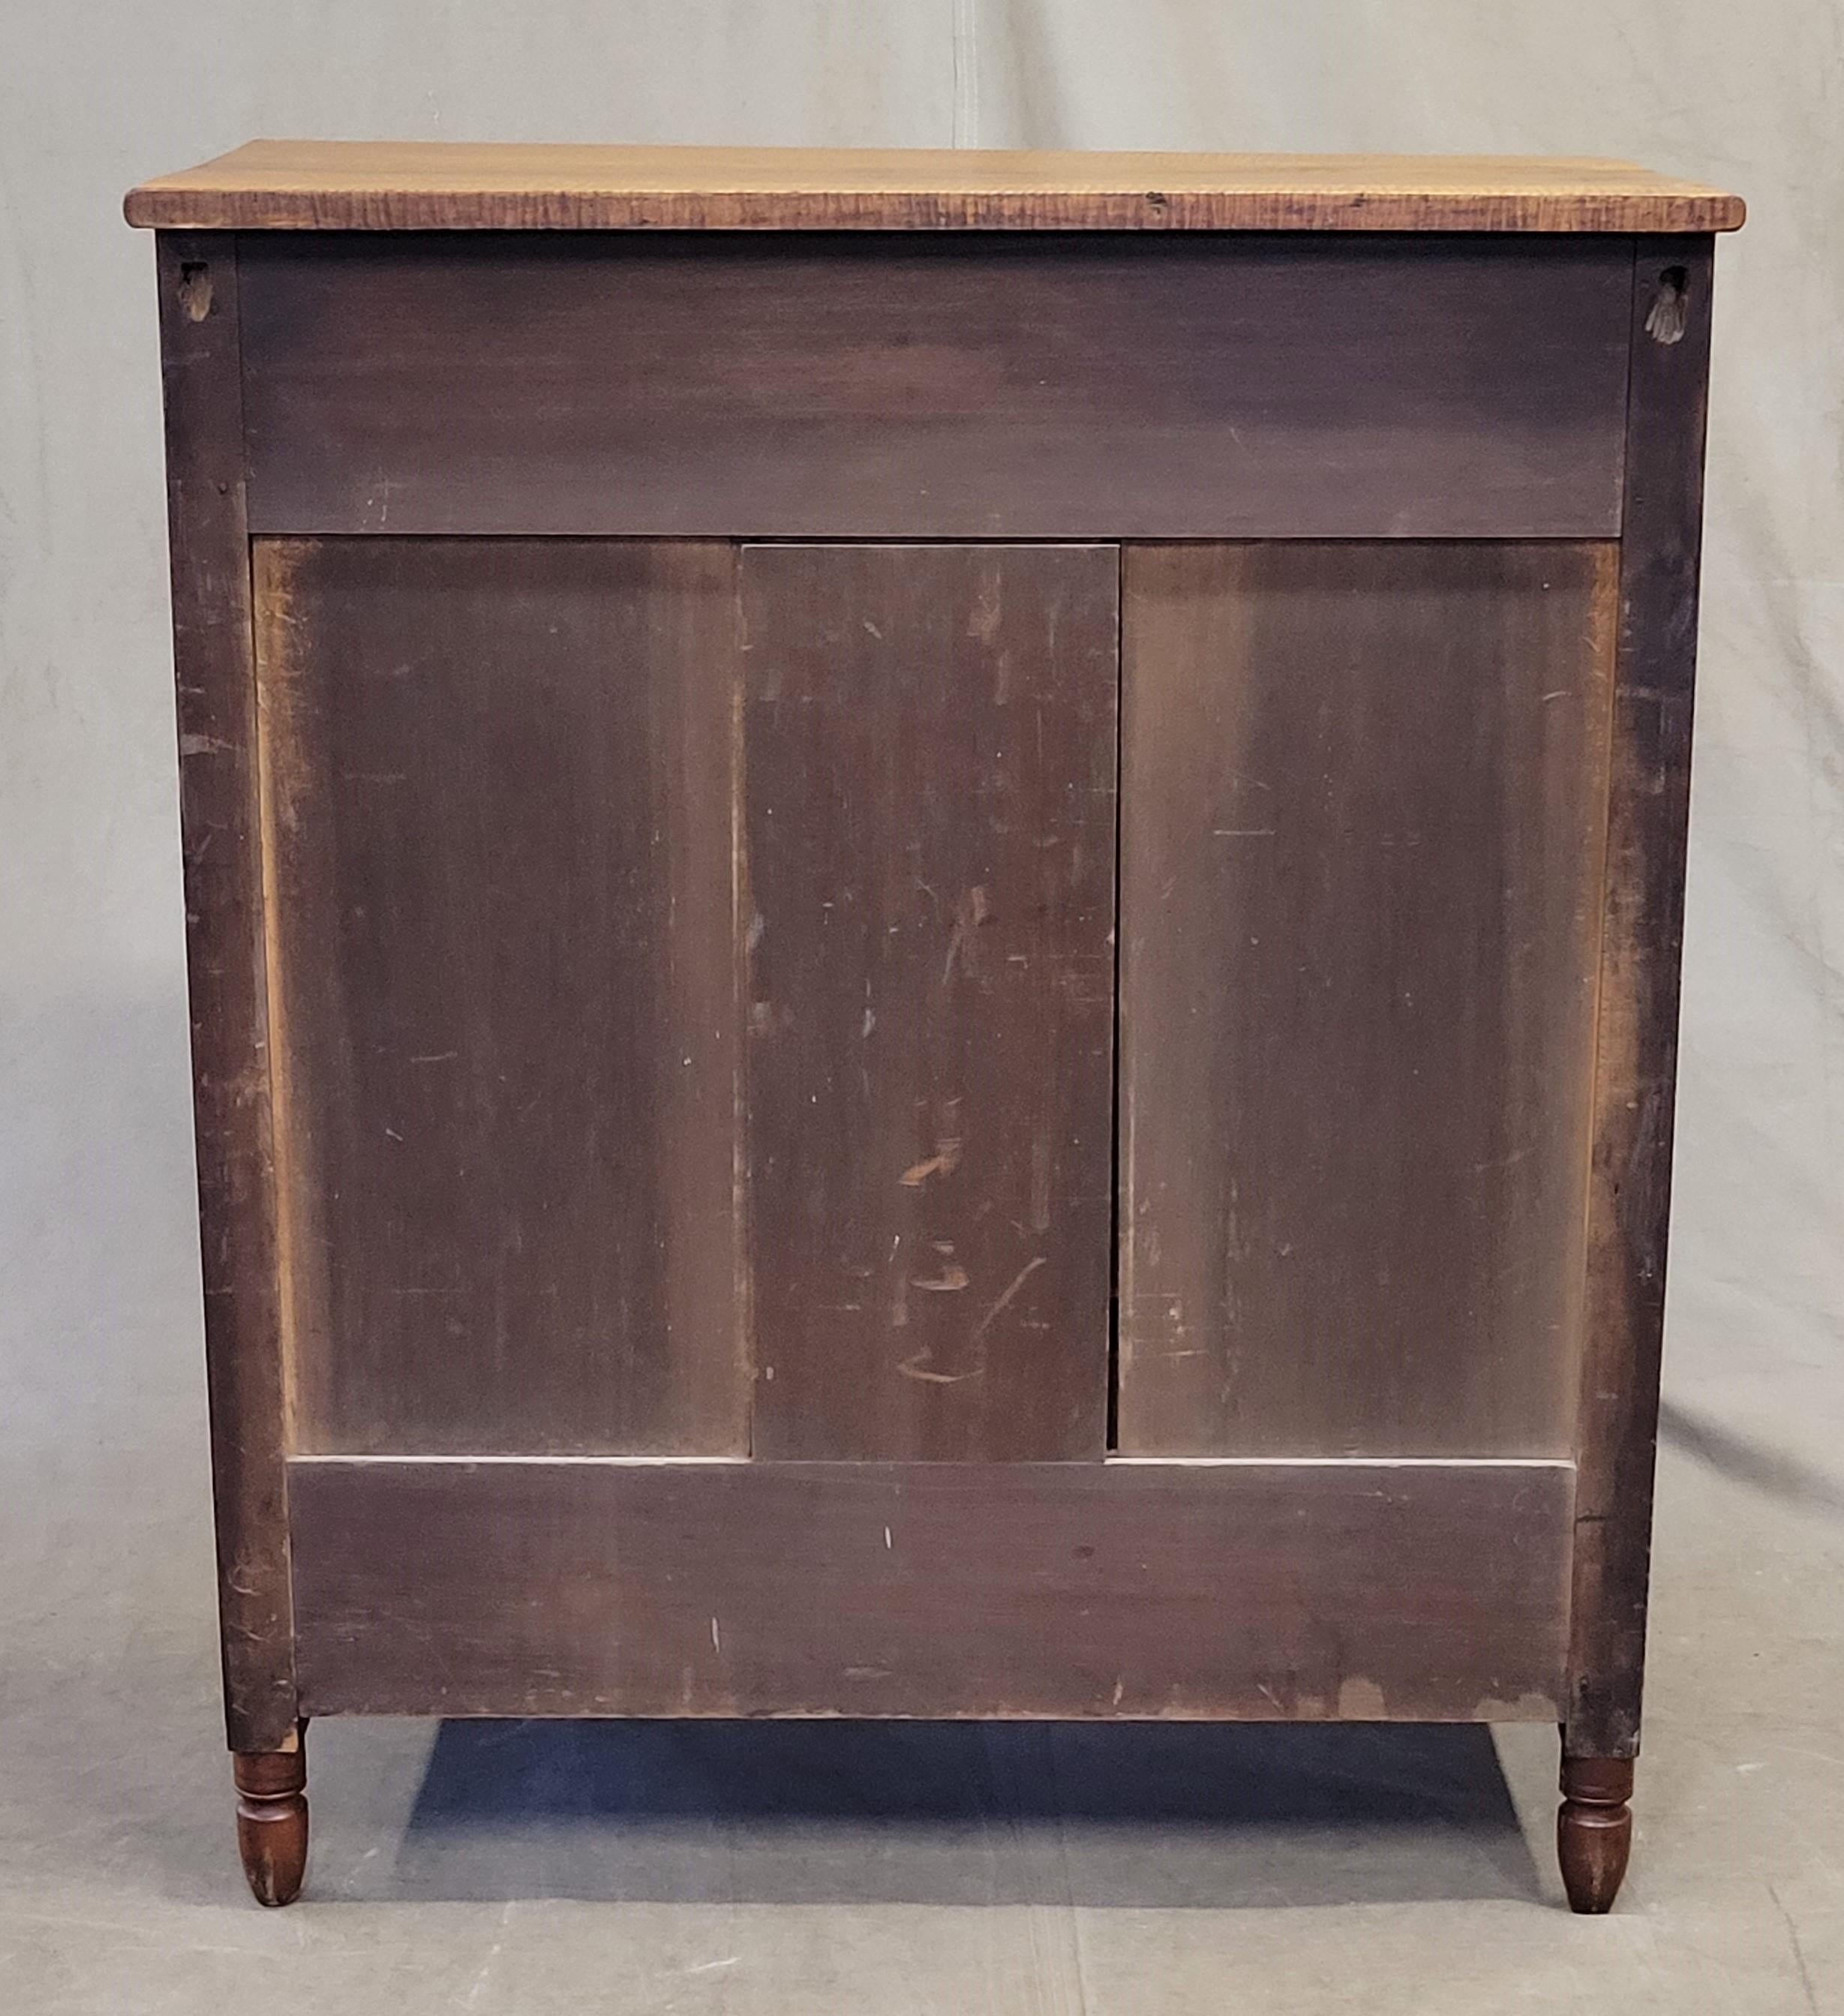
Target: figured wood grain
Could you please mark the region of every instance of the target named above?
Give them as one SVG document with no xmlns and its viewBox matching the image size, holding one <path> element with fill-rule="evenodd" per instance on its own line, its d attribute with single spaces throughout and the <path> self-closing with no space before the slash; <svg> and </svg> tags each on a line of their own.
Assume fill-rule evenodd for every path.
<svg viewBox="0 0 1844 2016">
<path fill-rule="evenodd" d="M 348 540 L 258 542 L 255 573 L 285 1129 L 288 1237 L 301 1448 L 364 1451 L 733 1451 L 747 1448 L 747 1382 L 734 1165 L 739 1035 L 732 891 L 736 583 L 732 549 L 698 545 Z"/>
<path fill-rule="evenodd" d="M 195 1128 L 225 1712 L 232 1749 L 257 1752 L 292 1746 L 297 1719 L 283 1453 L 286 1442 L 284 1348 L 279 1304 L 250 602 L 244 512 L 236 260 L 232 242 L 173 235 L 159 241 L 158 265 Z"/>
<path fill-rule="evenodd" d="M 877 1715 L 1403 1720 L 1554 1719 L 1565 1635 L 1572 1469 L 1568 1464 L 1302 1465 L 409 1462 L 299 1461 L 291 1466 L 303 1698 L 312 1712 L 602 1715 Z"/>
<path fill-rule="evenodd" d="M 1048 1458 L 1102 1453 L 1107 1390 L 1118 554 L 1111 547 L 748 546 L 742 556 L 751 1021 L 747 1139 L 757 1364 L 753 1449 L 767 1457 Z"/>
<path fill-rule="evenodd" d="M 440 229 L 1277 229 L 1566 232 L 1702 231 L 1734 229 L 1743 219 L 1738 198 L 1616 161 L 1518 157 L 707 148 L 259 140 L 196 167 L 142 183 L 126 198 L 128 221 L 139 225 L 376 230 Z"/>
<path fill-rule="evenodd" d="M 1130 547 L 1124 556 L 1119 1447 L 1144 1454 L 1565 1456 L 1572 1449 L 1600 865 L 1614 628 L 1615 549 L 1610 545 L 1392 543 Z"/>
<path fill-rule="evenodd" d="M 1638 1748 L 1669 1207 L 1713 252 L 1708 239 L 1642 240 L 1635 262 L 1626 506 L 1597 1030 L 1583 1362 L 1578 1450 L 1582 1483 L 1576 1535 L 1573 1628 L 1565 1745 L 1570 1757 L 1630 1759 Z"/>
<path fill-rule="evenodd" d="M 977 539 L 1252 537 L 1607 537 L 1618 532 L 1632 254 L 1625 239 L 1231 239 L 576 236 L 248 237 L 243 250 L 250 524 L 259 532 Z"/>
</svg>

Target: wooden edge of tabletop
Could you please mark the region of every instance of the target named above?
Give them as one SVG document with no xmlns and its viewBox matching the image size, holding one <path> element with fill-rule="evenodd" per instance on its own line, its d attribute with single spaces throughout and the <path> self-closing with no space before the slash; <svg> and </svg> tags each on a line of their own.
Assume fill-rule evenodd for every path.
<svg viewBox="0 0 1844 2016">
<path fill-rule="evenodd" d="M 264 140 L 131 190 L 124 211 L 134 226 L 196 229 L 693 229 L 1382 231 L 1695 233 L 1738 229 L 1745 213 L 1738 196 L 1614 161 L 1515 157 L 758 149 Z"/>
</svg>

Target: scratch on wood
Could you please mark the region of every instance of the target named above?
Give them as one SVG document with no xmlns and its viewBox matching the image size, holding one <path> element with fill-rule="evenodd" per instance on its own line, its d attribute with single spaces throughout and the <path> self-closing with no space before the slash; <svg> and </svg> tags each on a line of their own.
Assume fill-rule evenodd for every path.
<svg viewBox="0 0 1844 2016">
<path fill-rule="evenodd" d="M 982 885 L 974 885 L 956 906 L 955 920 L 944 961 L 940 983 L 944 989 L 950 985 L 957 960 L 964 971 L 971 972 L 975 963 L 971 955 L 972 933 L 989 922 L 992 913 L 988 891 Z"/>
<path fill-rule="evenodd" d="M 945 1385 L 959 1384 L 982 1376 L 984 1367 L 978 1367 L 960 1373 L 945 1373 L 927 1369 L 933 1352 L 925 1348 L 898 1366 L 897 1370 L 900 1375 L 920 1382 Z"/>
<path fill-rule="evenodd" d="M 913 1189 L 922 1187 L 932 1176 L 951 1175 L 960 1163 L 963 1144 L 960 1139 L 950 1137 L 938 1141 L 936 1154 L 913 1165 L 904 1172 L 899 1179 L 902 1186 Z"/>
<path fill-rule="evenodd" d="M 919 1276 L 913 1278 L 912 1285 L 919 1290 L 935 1293 L 951 1293 L 963 1291 L 969 1285 L 969 1277 L 964 1268 L 956 1261 L 947 1259 L 943 1262 L 938 1274 L 928 1277 Z"/>
<path fill-rule="evenodd" d="M 1025 1265 L 983 1316 L 972 1334 L 974 1341 L 984 1336 L 989 1327 L 1017 1295 L 1025 1282 L 1035 1270 L 1046 1264 L 1046 1256 L 1041 1255 L 1035 1257 Z"/>
</svg>

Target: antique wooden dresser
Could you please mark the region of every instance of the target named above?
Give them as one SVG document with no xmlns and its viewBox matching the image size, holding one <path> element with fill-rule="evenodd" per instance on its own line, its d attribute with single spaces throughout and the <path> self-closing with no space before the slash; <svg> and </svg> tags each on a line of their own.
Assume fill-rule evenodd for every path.
<svg viewBox="0 0 1844 2016">
<path fill-rule="evenodd" d="M 244 1864 L 265 1903 L 293 1896 L 306 1858 L 304 1724 L 339 1714 L 1532 1719 L 1562 1727 L 1561 1862 L 1576 1909 L 1605 1910 L 1625 1866 L 1638 1727 L 1668 1197 L 1713 235 L 1741 221 L 1736 200 L 1612 163 L 259 144 L 133 193 L 129 219 L 158 229 L 196 1116 L 225 1676 Z"/>
</svg>

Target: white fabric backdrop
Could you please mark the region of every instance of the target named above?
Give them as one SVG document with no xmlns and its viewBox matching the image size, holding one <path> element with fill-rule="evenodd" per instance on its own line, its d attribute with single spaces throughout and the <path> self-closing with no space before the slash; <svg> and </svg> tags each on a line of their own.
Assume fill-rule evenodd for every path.
<svg viewBox="0 0 1844 2016">
<path fill-rule="evenodd" d="M 199 1350 L 150 243 L 119 221 L 124 187 L 258 135 L 1554 153 L 1621 156 L 1739 189 L 1753 221 L 1720 247 L 1672 1301 L 1672 1374 L 1692 1393 L 1680 1431 L 1720 1413 L 1792 1450 L 1839 1420 L 1844 1114 L 1844 13 L 1830 0 L 1554 0 L 1514 9 L 1464 0 L 578 0 L 521 9 L 484 0 L 160 0 L 41 6 L 9 0 L 0 11 L 0 1456 L 38 1480 L 40 1543 L 94 1462 L 133 1464 L 153 1413 L 198 1408 Z"/>
</svg>

